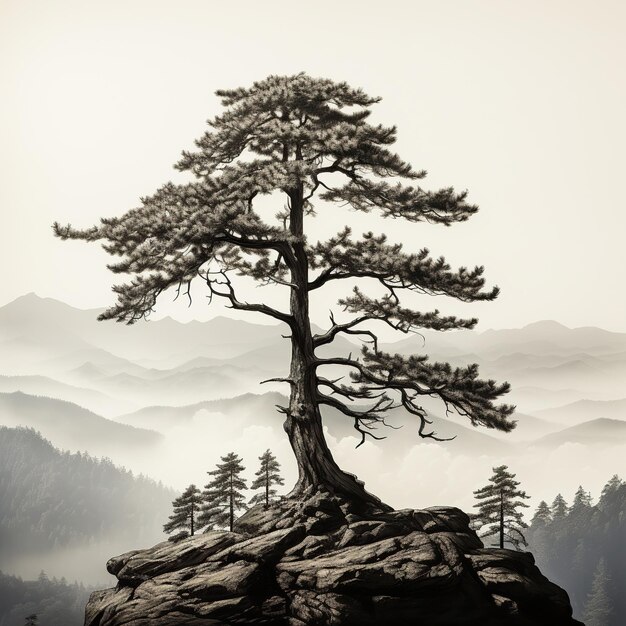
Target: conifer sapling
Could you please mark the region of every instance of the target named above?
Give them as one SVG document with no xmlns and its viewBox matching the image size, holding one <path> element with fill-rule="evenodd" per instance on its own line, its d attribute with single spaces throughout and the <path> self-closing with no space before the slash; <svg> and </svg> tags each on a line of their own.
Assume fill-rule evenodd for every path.
<svg viewBox="0 0 626 626">
<path fill-rule="evenodd" d="M 221 458 L 222 463 L 218 463 L 215 470 L 209 471 L 208 474 L 214 477 L 206 486 L 202 494 L 203 503 L 198 521 L 200 526 L 210 530 L 216 527 L 222 528 L 227 526 L 232 532 L 237 511 L 245 508 L 246 499 L 243 494 L 247 487 L 245 479 L 240 476 L 245 469 L 241 460 L 235 453 L 231 452 Z"/>
<path fill-rule="evenodd" d="M 585 490 L 582 486 L 579 486 L 575 494 L 573 503 L 570 508 L 570 512 L 576 512 L 581 510 L 585 510 L 590 508 L 592 504 L 591 494 Z"/>
<path fill-rule="evenodd" d="M 275 498 L 277 492 L 272 485 L 283 485 L 284 481 L 280 474 L 280 465 L 269 449 L 259 458 L 261 462 L 259 469 L 255 474 L 256 477 L 251 486 L 252 490 L 263 489 L 260 493 L 255 494 L 250 500 L 249 504 L 253 505 L 255 504 L 262 503 L 267 507 L 271 501 Z"/>
<path fill-rule="evenodd" d="M 532 526 L 547 526 L 552 520 L 552 514 L 550 508 L 546 502 L 542 500 L 539 504 L 531 521 Z"/>
<path fill-rule="evenodd" d="M 564 519 L 567 515 L 568 511 L 568 507 L 567 503 L 561 494 L 559 492 L 555 498 L 551 506 L 551 513 L 553 521 L 560 520 Z"/>
<path fill-rule="evenodd" d="M 194 484 L 190 484 L 180 497 L 176 498 L 173 502 L 173 506 L 174 510 L 168 521 L 163 528 L 166 533 L 171 534 L 178 529 L 178 533 L 169 537 L 169 541 L 177 541 L 190 536 L 193 536 L 198 528 L 197 521 L 197 517 L 199 513 L 201 501 L 200 496 L 200 491 Z"/>
<path fill-rule="evenodd" d="M 474 516 L 474 522 L 483 532 L 482 537 L 497 536 L 499 547 L 504 549 L 505 543 L 509 543 L 519 549 L 520 545 L 528 545 L 522 531 L 529 526 L 524 521 L 519 508 L 529 506 L 522 500 L 529 498 L 524 491 L 518 489 L 520 483 L 515 480 L 515 474 L 509 473 L 506 464 L 493 468 L 494 475 L 489 479 L 491 483 L 473 492 L 478 501 L 475 505 L 479 510 Z"/>
</svg>

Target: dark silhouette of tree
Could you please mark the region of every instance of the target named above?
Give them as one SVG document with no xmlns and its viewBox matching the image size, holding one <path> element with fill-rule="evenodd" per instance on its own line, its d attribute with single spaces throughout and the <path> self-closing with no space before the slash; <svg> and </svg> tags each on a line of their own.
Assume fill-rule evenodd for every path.
<svg viewBox="0 0 626 626">
<path fill-rule="evenodd" d="M 529 498 L 524 491 L 518 489 L 520 483 L 515 480 L 515 474 L 509 473 L 506 464 L 493 468 L 494 475 L 489 479 L 491 483 L 473 492 L 478 502 L 474 506 L 478 508 L 478 512 L 474 516 L 474 522 L 483 532 L 481 537 L 498 536 L 499 548 L 504 548 L 505 543 L 510 543 L 518 550 L 521 544 L 526 547 L 527 543 L 522 530 L 529 526 L 524 522 L 522 514 L 518 509 L 529 506 L 521 500 Z"/>
<path fill-rule="evenodd" d="M 542 500 L 539 504 L 533 517 L 531 523 L 540 526 L 540 525 L 547 526 L 552 520 L 552 514 L 550 508 L 546 502 Z"/>
<path fill-rule="evenodd" d="M 240 475 L 246 469 L 242 464 L 242 460 L 235 453 L 231 452 L 221 458 L 222 463 L 218 463 L 216 469 L 207 473 L 214 476 L 213 480 L 205 486 L 202 496 L 203 502 L 198 520 L 199 526 L 211 529 L 216 526 L 221 527 L 227 526 L 232 532 L 236 512 L 244 508 L 246 500 L 242 492 L 247 489 L 246 482 Z"/>
<path fill-rule="evenodd" d="M 55 578 L 42 580 L 26 580 L 0 572 L 0 624 L 10 626 L 33 624 L 44 626 L 78 626 L 83 624 L 85 619 L 85 605 L 93 588 L 86 588 L 80 583 L 67 584 L 63 579 L 59 581 Z"/>
<path fill-rule="evenodd" d="M 159 535 L 163 523 L 171 511 L 171 502 L 177 494 L 152 480 L 117 467 L 108 459 L 95 459 L 84 453 L 62 452 L 32 429 L 0 427 L 0 477 L 0 503 L 12 502 L 11 506 L 0 506 L 0 564 L 21 555 L 35 556 L 65 548 L 76 549 L 87 544 L 110 542 L 112 538 L 123 537 L 130 545 Z M 39 620 L 49 626 L 48 616 L 38 610 Z M 26 607 L 19 619 L 21 624 L 23 615 L 34 612 Z M 42 510 L 42 497 L 46 506 Z M 42 496 L 42 485 L 46 493 Z"/>
<path fill-rule="evenodd" d="M 555 498 L 551 506 L 551 512 L 553 520 L 562 520 L 567 516 L 568 512 L 568 506 L 563 496 L 559 493 Z"/>
<path fill-rule="evenodd" d="M 280 474 L 280 465 L 269 449 L 259 458 L 261 462 L 259 469 L 255 473 L 256 478 L 251 485 L 251 490 L 263 489 L 263 491 L 254 495 L 250 500 L 249 504 L 254 505 L 262 502 L 267 508 L 271 500 L 275 498 L 277 491 L 272 487 L 275 485 L 283 485 L 284 481 Z"/>
<path fill-rule="evenodd" d="M 571 599 L 575 615 L 587 623 L 583 616 L 589 598 L 593 593 L 593 582 L 598 564 L 602 558 L 609 579 L 620 582 L 626 578 L 626 485 L 616 475 L 605 485 L 598 503 L 594 507 L 589 493 L 580 487 L 574 504 L 568 508 L 562 497 L 557 497 L 557 514 L 547 526 L 534 518 L 525 536 L 541 570 L 552 580 L 566 589 Z M 626 598 L 617 585 L 609 584 L 605 589 L 609 599 L 612 613 L 608 621 L 600 622 L 609 626 L 616 626 L 626 623 Z"/>
<path fill-rule="evenodd" d="M 574 499 L 569 511 L 568 518 L 571 524 L 576 525 L 582 529 L 589 524 L 594 513 L 591 496 L 589 492 L 585 491 L 580 485 L 575 494 Z M 582 554 L 586 547 L 580 544 L 575 548 L 576 559 L 574 565 L 580 572 L 584 568 L 584 564 L 586 560 Z"/>
<path fill-rule="evenodd" d="M 429 362 L 427 355 L 404 356 L 380 351 L 374 328 L 382 324 L 404 333 L 430 329 L 442 331 L 474 327 L 478 320 L 412 310 L 403 301 L 404 294 L 446 295 L 464 302 L 494 300 L 499 288 L 484 289 L 483 267 L 452 269 L 443 257 L 433 258 L 427 249 L 411 252 L 370 231 L 356 238 L 348 227 L 325 241 L 309 242 L 304 223 L 331 203 L 388 218 L 449 226 L 472 217 L 479 208 L 467 202 L 467 192 L 456 192 L 451 187 L 429 192 L 415 182 L 426 176 L 389 149 L 396 140 L 396 128 L 367 122 L 373 105 L 380 100 L 342 83 L 301 75 L 271 76 L 249 87 L 217 91 L 226 110 L 208 123 L 210 128 L 196 143 L 197 151 L 184 153 L 176 168 L 193 173 L 197 180 L 181 184 L 168 183 L 121 217 L 102 219 L 99 225 L 81 231 L 54 223 L 54 231 L 60 238 L 102 242 L 106 251 L 122 259 L 108 266 L 113 272 L 132 275 L 129 281 L 114 288 L 118 300 L 99 317 L 132 323 L 149 316 L 161 294 L 170 288 L 191 298 L 191 284 L 197 277 L 207 285 L 210 299 L 220 298 L 231 308 L 270 316 L 288 326 L 291 345 L 291 370 L 282 380 L 292 389 L 288 406 L 278 408 L 286 415 L 285 428 L 298 463 L 299 478 L 292 495 L 322 487 L 382 506 L 379 500 L 365 491 L 362 482 L 338 468 L 324 440 L 320 407 L 332 407 L 350 419 L 362 440 L 383 438 L 376 429 L 391 410 L 401 407 L 416 417 L 418 436 L 438 439 L 420 402 L 423 397 L 439 397 L 448 411 L 455 411 L 474 424 L 509 432 L 515 425 L 509 418 L 515 407 L 494 404 L 510 385 L 479 379 L 477 365 L 455 368 L 446 363 Z M 331 312 L 331 326 L 314 336 L 309 318 L 309 299 L 331 282 L 356 280 L 383 288 L 384 295 L 368 295 L 359 285 L 338 302 L 346 317 L 340 321 Z M 289 292 L 289 311 L 245 300 L 233 281 L 236 275 L 250 276 L 262 285 L 273 285 Z M 343 334 L 358 336 L 365 340 L 361 355 L 322 358 L 315 351 Z M 276 222 L 264 221 L 258 201 L 264 195 L 277 203 Z M 342 367 L 351 375 L 348 382 L 324 375 L 329 366 Z"/>
<path fill-rule="evenodd" d="M 594 573 L 591 590 L 584 608 L 583 619 L 586 626 L 607 626 L 610 622 L 611 616 L 613 612 L 612 605 L 608 591 L 610 580 L 605 561 L 601 557 Z"/>
<path fill-rule="evenodd" d="M 201 503 L 200 491 L 194 484 L 190 484 L 180 497 L 177 498 L 172 502 L 174 510 L 168 521 L 163 528 L 164 532 L 170 534 L 178 529 L 178 533 L 169 537 L 169 541 L 177 541 L 190 536 L 194 535 L 197 528 L 197 517 L 200 511 Z"/>
<path fill-rule="evenodd" d="M 552 515 L 550 507 L 545 501 L 541 501 L 538 506 L 533 516 L 530 524 L 533 534 L 533 550 L 538 550 L 543 554 L 548 554 L 551 548 L 550 535 L 550 526 L 552 522 Z M 524 537 L 528 537 L 527 532 Z"/>
<path fill-rule="evenodd" d="M 570 511 L 575 513 L 579 511 L 589 509 L 592 504 L 592 500 L 590 492 L 585 491 L 583 487 L 579 486 L 575 494 L 574 499 Z"/>
<path fill-rule="evenodd" d="M 615 497 L 620 491 L 626 483 L 615 473 L 603 488 L 601 494 L 598 504 L 601 508 L 605 508 Z"/>
</svg>

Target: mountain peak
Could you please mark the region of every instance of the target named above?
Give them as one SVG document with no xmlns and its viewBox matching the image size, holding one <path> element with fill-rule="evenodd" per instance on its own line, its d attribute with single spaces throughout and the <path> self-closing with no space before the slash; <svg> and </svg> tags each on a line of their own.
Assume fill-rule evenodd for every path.
<svg viewBox="0 0 626 626">
<path fill-rule="evenodd" d="M 86 311 L 99 311 L 103 309 L 86 308 L 82 308 L 75 306 L 56 298 L 47 296 L 42 296 L 34 292 L 28 292 L 0 306 L 0 310 L 5 309 L 11 310 L 16 308 L 30 310 L 37 310 L 44 306 L 49 306 L 64 310 L 81 312 Z"/>
<path fill-rule="evenodd" d="M 540 320 L 525 325 L 522 329 L 529 330 L 558 331 L 564 331 L 571 330 L 569 327 L 555 320 Z"/>
</svg>

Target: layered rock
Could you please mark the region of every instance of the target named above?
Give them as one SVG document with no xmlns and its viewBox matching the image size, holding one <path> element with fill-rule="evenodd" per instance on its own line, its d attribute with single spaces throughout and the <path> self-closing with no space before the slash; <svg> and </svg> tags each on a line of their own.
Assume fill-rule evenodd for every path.
<svg viewBox="0 0 626 626">
<path fill-rule="evenodd" d="M 279 626 L 344 625 L 364 626 L 380 624 L 438 626 L 458 624 L 503 625 L 574 625 L 567 593 L 541 575 L 530 553 L 484 548 L 463 512 L 454 508 L 393 511 L 355 509 L 352 504 L 327 493 L 315 493 L 297 502 L 287 500 L 265 509 L 257 506 L 240 519 L 234 532 L 210 532 L 176 543 L 164 542 L 150 549 L 130 552 L 110 560 L 106 568 L 119 579 L 116 588 L 93 593 L 86 609 L 86 626 L 159 626 L 251 624 Z"/>
</svg>

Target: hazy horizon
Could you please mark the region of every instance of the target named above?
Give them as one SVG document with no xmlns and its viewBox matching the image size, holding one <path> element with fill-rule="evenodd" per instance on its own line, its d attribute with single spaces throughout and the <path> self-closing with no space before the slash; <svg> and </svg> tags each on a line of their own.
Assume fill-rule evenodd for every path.
<svg viewBox="0 0 626 626">
<path fill-rule="evenodd" d="M 233 312 L 225 307 L 209 306 L 211 315 L 206 317 L 187 319 L 178 319 L 174 311 L 160 312 L 158 303 L 155 312 L 146 320 L 139 320 L 136 324 L 148 323 L 165 319 L 170 319 L 185 324 L 196 321 L 203 322 L 219 318 L 225 318 L 245 322 L 256 325 L 274 326 L 279 327 L 280 323 L 261 314 Z M 458 333 L 469 333 L 473 332 L 482 333 L 491 330 L 506 330 L 521 329 L 538 324 L 547 323 L 553 323 L 572 330 L 591 328 L 596 328 L 619 334 L 625 334 L 626 330 L 615 330 L 595 325 L 569 325 L 557 319 L 549 318 L 540 318 L 531 320 L 516 326 L 497 326 L 485 327 L 479 323 L 473 330 L 461 329 L 449 331 L 436 331 L 442 335 Z M 35 291 L 26 291 L 5 302 L 0 302 L 0 308 L 15 301 L 32 295 L 40 299 L 48 299 L 56 301 L 82 311 L 104 311 L 112 304 L 112 300 L 100 306 L 86 305 L 76 305 L 52 295 L 42 295 Z M 408 336 L 415 336 L 419 333 L 411 333 L 405 334 L 398 331 L 390 331 L 387 336 L 394 337 L 400 342 Z M 115 324 L 120 322 L 108 320 L 100 323 Z M 186 303 L 181 305 L 183 310 L 190 308 Z"/>
<path fill-rule="evenodd" d="M 285 388 L 279 384 L 259 385 L 262 380 L 281 375 L 289 360 L 289 343 L 282 339 L 279 326 L 258 325 L 246 326 L 241 320 L 228 323 L 185 324 L 174 320 L 130 326 L 97 321 L 93 310 L 79 310 L 49 298 L 27 297 L 0 308 L 0 407 L 4 416 L 0 424 L 33 426 L 56 445 L 75 451 L 84 449 L 180 489 L 200 477 L 226 450 L 237 450 L 251 462 L 267 447 L 273 448 L 283 464 L 288 485 L 296 480 L 294 460 L 275 405 L 284 401 Z M 482 376 L 512 383 L 512 391 L 502 400 L 517 404 L 518 427 L 510 434 L 470 426 L 465 419 L 444 415 L 438 402 L 424 399 L 424 405 L 435 417 L 434 427 L 443 436 L 458 435 L 454 441 L 439 443 L 419 440 L 412 419 L 400 415 L 392 419 L 404 432 L 384 431 L 388 439 L 355 449 L 358 439 L 347 418 L 325 411 L 324 422 L 329 443 L 341 466 L 358 474 L 373 491 L 396 506 L 471 505 L 473 487 L 498 463 L 508 462 L 527 487 L 534 505 L 556 489 L 572 493 L 581 481 L 596 493 L 613 473 L 626 473 L 623 460 L 626 443 L 626 393 L 623 383 L 626 366 L 626 334 L 609 334 L 600 328 L 568 328 L 540 321 L 520 329 L 503 329 L 485 333 L 471 331 L 425 334 L 425 339 L 398 334 L 395 349 L 406 354 L 415 351 L 429 353 L 433 360 L 448 360 L 455 366 L 478 361 Z M 359 340 L 339 342 L 331 351 L 339 355 L 358 349 Z M 427 479 L 433 470 L 443 478 L 436 484 Z M 13 391 L 23 391 L 24 397 L 11 396 Z M 422 480 L 420 468 L 429 469 Z M 582 431 L 570 427 L 586 424 Z"/>
</svg>

